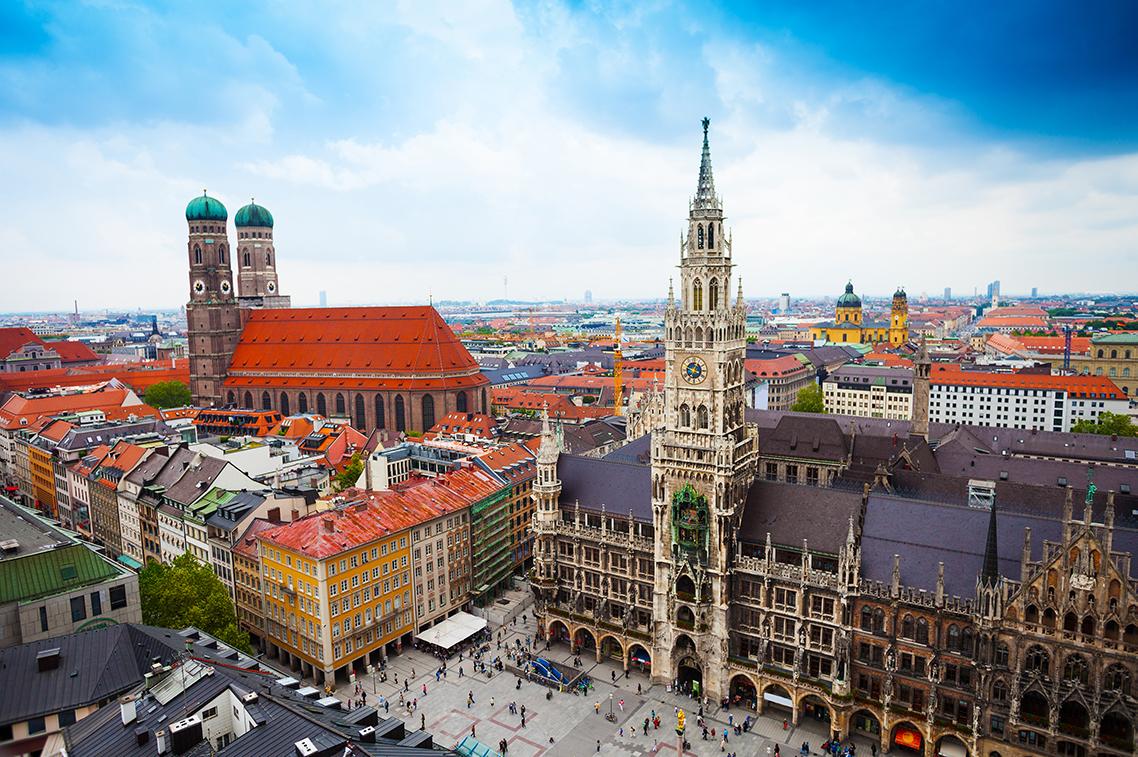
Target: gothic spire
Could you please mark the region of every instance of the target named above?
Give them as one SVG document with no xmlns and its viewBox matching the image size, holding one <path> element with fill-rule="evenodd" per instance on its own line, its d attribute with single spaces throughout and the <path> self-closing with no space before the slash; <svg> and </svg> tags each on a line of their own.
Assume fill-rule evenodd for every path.
<svg viewBox="0 0 1138 757">
<path fill-rule="evenodd" d="M 997 531 L 996 504 L 993 499 L 991 506 L 987 537 L 980 580 L 989 585 L 995 586 L 999 579 L 998 548 Z"/>
<path fill-rule="evenodd" d="M 559 452 L 558 444 L 551 428 L 548 409 L 548 403 L 544 403 L 542 414 L 542 422 L 541 439 L 538 454 L 538 459 L 539 463 L 550 464 L 556 464 Z"/>
<path fill-rule="evenodd" d="M 714 179 L 712 169 L 708 136 L 708 131 L 710 119 L 706 117 L 702 120 L 703 132 L 703 140 L 701 160 L 697 190 L 693 204 L 693 209 L 719 209 L 719 202 L 715 192 Z"/>
</svg>

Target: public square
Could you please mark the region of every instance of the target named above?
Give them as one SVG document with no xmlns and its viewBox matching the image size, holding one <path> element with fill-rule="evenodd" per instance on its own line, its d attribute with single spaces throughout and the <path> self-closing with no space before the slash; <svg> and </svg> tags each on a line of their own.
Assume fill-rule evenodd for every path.
<svg viewBox="0 0 1138 757">
<path fill-rule="evenodd" d="M 721 752 L 720 738 L 730 715 L 740 719 L 752 711 L 735 708 L 727 713 L 714 704 L 705 717 L 712 732 L 704 742 L 696 725 L 698 706 L 691 698 L 670 693 L 664 685 L 652 685 L 647 674 L 631 670 L 627 678 L 615 660 L 596 663 L 593 654 L 582 655 L 583 670 L 594 679 L 594 687 L 587 696 L 552 690 L 552 699 L 546 699 L 547 687 L 523 680 L 518 691 L 516 676 L 509 671 L 472 675 L 471 660 L 450 659 L 445 678 L 436 681 L 437 658 L 412 648 L 388 659 L 387 681 L 380 681 L 380 671 L 357 678 L 372 705 L 384 697 L 390 704 L 390 715 L 399 715 L 411 729 L 425 725 L 440 746 L 451 747 L 473 732 L 478 741 L 492 748 L 506 738 L 509 754 L 521 757 L 568 757 L 598 753 L 609 755 L 629 756 L 677 754 L 676 708 L 684 708 L 687 718 L 688 755 L 772 755 L 777 744 L 782 755 L 796 754 L 804 741 L 810 744 L 812 754 L 818 754 L 826 736 L 826 724 L 806 719 L 796 727 L 772 716 L 758 716 L 749 732 L 737 737 L 731 728 L 728 742 Z M 497 638 L 501 632 L 503 660 L 505 645 L 528 644 L 537 630 L 531 613 L 522 620 L 491 628 L 495 639 L 490 658 L 497 654 Z M 568 645 L 556 644 L 546 653 L 541 646 L 540 655 L 571 666 L 574 658 Z M 353 686 L 341 685 L 334 695 L 346 701 L 355 697 Z M 645 736 L 642 723 L 655 712 L 661 718 L 658 731 L 650 724 Z M 870 740 L 857 738 L 858 751 L 870 755 Z M 520 707 L 525 706 L 525 728 L 521 724 Z M 616 722 L 605 719 L 611 705 Z M 519 715 L 510 712 L 510 703 L 517 703 Z M 407 705 L 416 700 L 413 712 Z"/>
</svg>

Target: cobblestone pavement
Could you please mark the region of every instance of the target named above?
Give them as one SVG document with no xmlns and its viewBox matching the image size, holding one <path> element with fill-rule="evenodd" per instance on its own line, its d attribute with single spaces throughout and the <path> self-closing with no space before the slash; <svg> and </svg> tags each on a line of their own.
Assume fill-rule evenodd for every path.
<svg viewBox="0 0 1138 757">
<path fill-rule="evenodd" d="M 388 660 L 386 683 L 380 681 L 378 672 L 358 678 L 369 705 L 387 700 L 390 715 L 401 717 L 410 728 L 424 727 L 433 734 L 438 745 L 450 747 L 472 732 L 479 741 L 493 747 L 506 738 L 510 757 L 578 757 L 598 753 L 626 757 L 649 755 L 677 755 L 676 708 L 684 708 L 687 716 L 688 755 L 773 755 L 776 743 L 785 757 L 795 757 L 803 741 L 809 742 L 815 755 L 826 736 L 826 725 L 810 720 L 784 730 L 781 718 L 760 715 L 750 732 L 735 737 L 733 730 L 721 751 L 720 737 L 730 714 L 745 717 L 747 710 L 712 711 L 707 718 L 709 728 L 718 733 L 704 741 L 695 723 L 698 705 L 689 698 L 668 692 L 664 686 L 651 685 L 647 676 L 633 671 L 626 679 L 616 661 L 595 662 L 595 655 L 582 656 L 583 669 L 596 682 L 588 696 L 553 691 L 551 699 L 546 699 L 547 687 L 522 680 L 519 691 L 516 676 L 507 671 L 490 676 L 471 674 L 471 661 L 450 659 L 445 678 L 435 679 L 438 660 L 413 648 Z M 536 630 L 531 614 L 525 620 L 495 630 L 495 644 L 500 630 L 504 647 L 518 639 L 527 645 Z M 541 655 L 572 665 L 571 651 L 563 643 L 546 652 L 539 647 Z M 658 731 L 650 725 L 645 736 L 642 723 L 654 712 L 662 719 Z M 343 700 L 356 699 L 353 686 L 341 685 L 335 694 Z M 857 738 L 860 753 L 869 756 L 869 741 Z M 605 720 L 611 704 L 615 722 Z M 509 712 L 512 701 L 518 705 L 518 714 Z M 524 728 L 520 712 L 525 707 Z"/>
</svg>

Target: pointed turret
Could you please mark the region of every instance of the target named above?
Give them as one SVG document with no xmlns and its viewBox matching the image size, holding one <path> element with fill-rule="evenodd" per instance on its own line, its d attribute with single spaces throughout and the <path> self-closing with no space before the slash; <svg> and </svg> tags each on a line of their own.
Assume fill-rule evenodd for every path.
<svg viewBox="0 0 1138 757">
<path fill-rule="evenodd" d="M 997 536 L 997 521 L 995 500 L 991 506 L 986 544 L 980 578 L 982 582 L 990 586 L 995 586 L 999 579 L 998 545 Z"/>
<path fill-rule="evenodd" d="M 703 140 L 700 169 L 696 195 L 693 201 L 693 209 L 719 209 L 719 201 L 715 191 L 714 180 L 711 162 L 708 134 L 710 119 L 706 117 L 702 120 L 703 132 Z"/>
<path fill-rule="evenodd" d="M 556 465 L 559 454 L 558 445 L 550 424 L 548 409 L 548 403 L 543 407 L 542 420 L 541 440 L 538 453 L 538 464 Z"/>
</svg>

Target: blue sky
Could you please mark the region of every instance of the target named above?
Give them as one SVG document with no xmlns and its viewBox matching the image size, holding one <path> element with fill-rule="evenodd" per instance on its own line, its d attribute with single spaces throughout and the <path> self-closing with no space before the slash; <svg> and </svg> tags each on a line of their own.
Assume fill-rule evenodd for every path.
<svg viewBox="0 0 1138 757">
<path fill-rule="evenodd" d="M 508 275 L 510 296 L 579 298 L 586 287 L 603 299 L 663 295 L 697 171 L 700 117 L 710 115 L 716 178 L 735 232 L 735 257 L 750 296 L 838 293 L 849 276 L 860 291 L 965 292 L 999 277 L 1006 291 L 1134 289 L 1138 248 L 1138 4 L 1122 2 L 1060 3 L 667 3 L 142 3 L 108 2 L 0 3 L 0 203 L 0 262 L 13 274 L 41 282 L 44 264 L 61 271 L 50 288 L 21 287 L 6 294 L 7 309 L 86 307 L 173 306 L 186 300 L 183 205 L 204 187 L 234 211 L 252 195 L 275 214 L 282 287 L 299 304 L 313 303 L 323 288 L 333 303 L 497 298 Z"/>
</svg>

